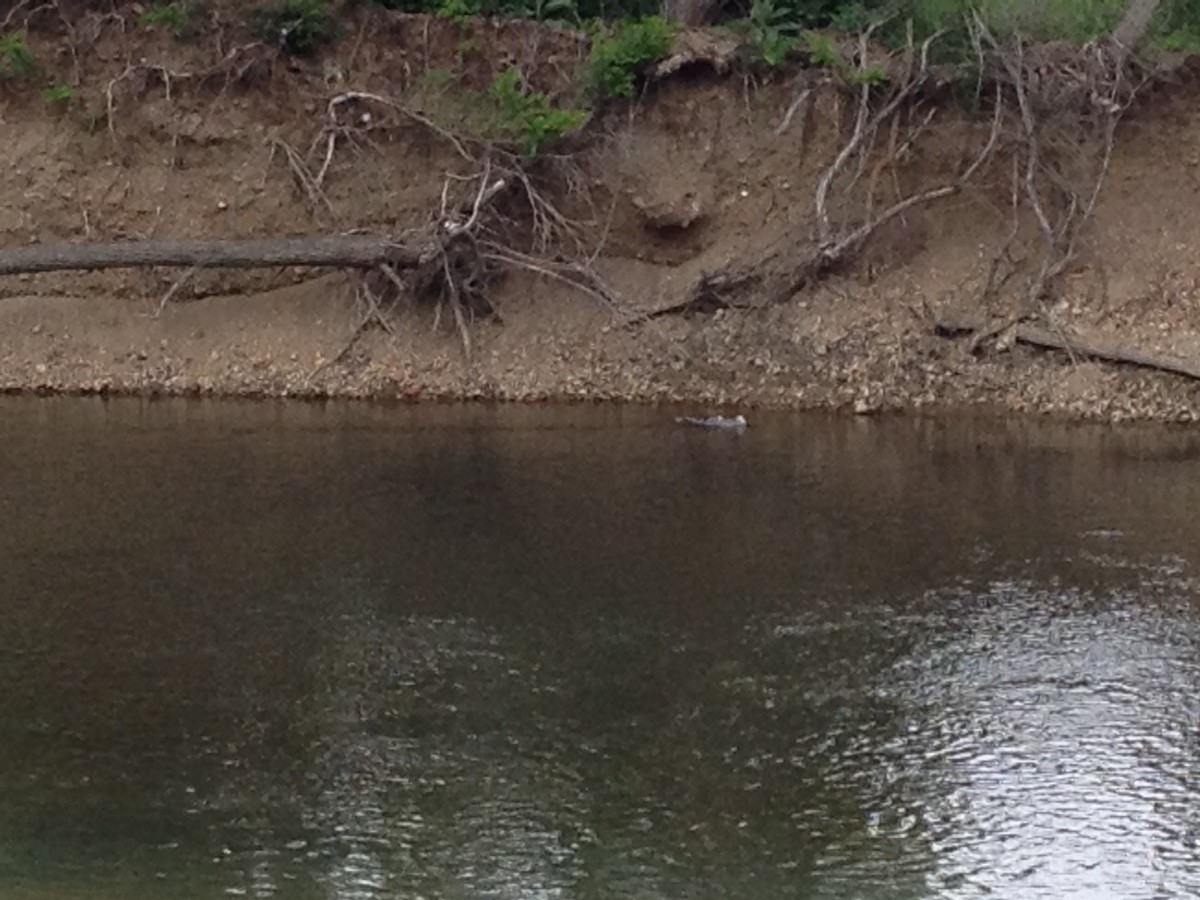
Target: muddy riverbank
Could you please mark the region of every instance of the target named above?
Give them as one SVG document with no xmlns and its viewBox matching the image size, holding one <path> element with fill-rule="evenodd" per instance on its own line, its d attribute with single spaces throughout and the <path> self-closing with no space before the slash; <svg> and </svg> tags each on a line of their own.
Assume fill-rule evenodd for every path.
<svg viewBox="0 0 1200 900">
<path fill-rule="evenodd" d="M 999 322 L 1010 312 L 983 288 L 1011 226 L 1006 169 L 949 199 L 897 218 L 847 264 L 778 304 L 640 317 L 630 313 L 662 306 L 693 281 L 785 233 L 811 211 L 812 186 L 845 135 L 846 119 L 835 93 L 814 101 L 801 128 L 786 120 L 811 72 L 800 68 L 756 76 L 699 65 L 652 85 L 634 102 L 595 118 L 590 143 L 545 182 L 559 192 L 550 198 L 576 224 L 588 261 L 623 302 L 618 311 L 559 281 L 516 269 L 495 274 L 488 291 L 498 317 L 470 325 L 470 362 L 456 330 L 428 304 L 400 301 L 384 323 L 365 324 L 358 276 L 298 269 L 199 272 L 181 284 L 179 269 L 0 276 L 0 391 L 133 394 L 681 402 L 703 407 L 831 408 L 859 412 L 972 408 L 1106 420 L 1192 421 L 1200 415 L 1197 381 L 1002 340 L 971 354 L 966 340 L 940 336 L 933 325 L 945 312 Z M 471 169 L 426 128 L 393 123 L 343 144 L 323 170 L 322 205 L 300 186 L 280 147 L 317 147 L 314 170 L 321 161 L 330 98 L 353 90 L 406 98 L 449 116 L 450 93 L 431 73 L 456 71 L 464 90 L 479 90 L 515 59 L 548 95 L 582 56 L 577 38 L 520 23 L 455 23 L 374 11 L 362 12 L 354 33 L 316 60 L 285 59 L 258 48 L 219 72 L 210 50 L 108 15 L 80 19 L 72 35 L 95 49 L 69 65 L 76 96 L 64 110 L 15 83 L 0 84 L 0 127 L 11 147 L 0 167 L 0 246 L 164 238 L 240 238 L 367 229 L 405 235 L 431 221 L 444 186 Z M 1044 314 L 1057 333 L 1184 360 L 1200 358 L 1200 265 L 1191 249 L 1200 241 L 1200 119 L 1187 65 L 1123 121 L 1105 185 L 1074 261 L 1057 282 Z M 940 139 L 924 145 L 899 176 L 935 178 L 961 164 L 961 135 L 974 126 L 949 107 L 930 126 Z M 66 38 L 49 26 L 28 35 L 33 52 L 66 68 Z"/>
</svg>

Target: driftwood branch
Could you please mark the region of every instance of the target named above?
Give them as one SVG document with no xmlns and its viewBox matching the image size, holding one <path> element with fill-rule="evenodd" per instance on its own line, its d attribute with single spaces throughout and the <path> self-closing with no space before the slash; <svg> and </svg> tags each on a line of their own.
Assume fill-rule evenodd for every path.
<svg viewBox="0 0 1200 900">
<path fill-rule="evenodd" d="M 1179 375 L 1200 381 L 1200 361 L 1186 360 L 1146 352 L 1136 349 L 1068 336 L 1060 332 L 1025 323 L 1012 325 L 1015 341 L 1044 349 L 1062 351 L 1075 356 L 1151 369 Z M 954 337 L 983 334 L 990 330 L 983 322 L 949 317 L 939 317 L 935 324 L 935 333 L 945 337 Z"/>
<path fill-rule="evenodd" d="M 182 266 L 204 268 L 246 268 L 288 266 L 371 268 L 386 264 L 396 268 L 411 268 L 422 261 L 421 251 L 383 237 L 368 235 L 339 235 L 252 240 L 178 241 L 146 241 L 103 244 L 83 244 L 37 245 L 12 249 L 0 249 L 0 275 L 58 271 L 163 266 Z"/>
</svg>

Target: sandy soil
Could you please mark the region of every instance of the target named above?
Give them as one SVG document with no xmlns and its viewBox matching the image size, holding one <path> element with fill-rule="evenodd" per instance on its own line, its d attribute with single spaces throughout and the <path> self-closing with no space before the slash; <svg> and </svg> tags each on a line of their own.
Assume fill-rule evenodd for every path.
<svg viewBox="0 0 1200 900">
<path fill-rule="evenodd" d="M 0 276 L 0 390 L 431 398 L 672 400 L 704 407 L 834 407 L 865 413 L 924 408 L 988 408 L 1102 419 L 1195 420 L 1200 413 L 1199 385 L 1184 378 L 1022 347 L 972 357 L 962 343 L 934 335 L 932 320 L 941 309 L 979 316 L 1003 313 L 980 305 L 980 284 L 1009 225 L 1003 189 L 968 192 L 886 229 L 852 268 L 776 307 L 656 318 L 631 327 L 581 293 L 527 273 L 508 273 L 490 288 L 502 320 L 475 323 L 470 365 L 453 330 L 435 325 L 429 308 L 400 306 L 390 329 L 360 330 L 352 274 L 304 271 L 200 272 L 164 307 L 159 301 L 181 274 L 176 270 Z M 49 111 L 34 89 L 0 82 L 0 125 L 7 151 L 0 163 L 0 246 L 156 237 L 241 237 L 372 229 L 397 234 L 422 226 L 436 212 L 446 173 L 470 171 L 452 147 L 415 122 L 391 121 L 335 154 L 324 187 L 330 205 L 316 208 L 296 184 L 278 141 L 306 150 L 321 130 L 329 97 L 352 88 L 400 97 L 429 110 L 445 99 L 427 73 L 453 69 L 479 87 L 508 65 L 522 65 L 533 85 L 553 93 L 565 90 L 583 51 L 577 38 L 522 26 L 458 25 L 374 12 L 321 61 L 284 61 L 268 48 L 245 50 L 234 65 L 152 31 L 116 28 L 112 16 L 80 19 L 74 36 L 93 51 L 72 59 L 63 34 L 33 31 L 33 50 L 73 77 L 79 99 L 66 111 Z M 817 101 L 803 124 L 775 133 L 805 73 L 754 83 L 701 69 L 664 82 L 593 126 L 594 146 L 564 169 L 556 199 L 598 249 L 597 264 L 629 309 L 650 308 L 693 279 L 782 232 L 810 210 L 813 182 L 842 132 L 845 113 L 830 96 Z M 1062 284 L 1053 316 L 1065 333 L 1200 360 L 1200 111 L 1189 83 L 1161 90 L 1127 121 L 1079 263 Z M 913 165 L 935 174 L 950 162 L 927 154 Z M 959 124 L 947 113 L 947 147 Z M 105 90 L 114 84 L 111 123 Z"/>
</svg>

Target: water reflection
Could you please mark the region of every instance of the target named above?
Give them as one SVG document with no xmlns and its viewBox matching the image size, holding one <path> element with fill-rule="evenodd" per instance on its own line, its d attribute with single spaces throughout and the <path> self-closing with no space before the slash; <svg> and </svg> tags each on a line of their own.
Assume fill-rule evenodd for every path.
<svg viewBox="0 0 1200 900">
<path fill-rule="evenodd" d="M 0 544 L 0 895 L 41 897 L 183 897 L 928 898 L 1194 897 L 1200 894 L 1197 626 L 1195 441 L 1187 434 L 780 418 L 737 436 L 680 430 L 651 410 L 526 411 L 7 402 L 0 420 L 0 506 L 11 519 Z"/>
<path fill-rule="evenodd" d="M 956 637 L 923 647 L 921 667 L 912 666 L 910 691 L 928 710 L 922 754 L 937 761 L 931 776 L 938 786 L 939 803 L 924 808 L 926 819 L 953 824 L 933 850 L 941 883 L 958 886 L 946 896 L 976 896 L 989 890 L 1013 898 L 1183 896 L 1196 893 L 1197 761 L 1195 754 L 1196 695 L 1195 622 L 1188 606 L 1145 607 L 1145 597 L 1119 590 L 1099 597 L 1068 589 L 1047 591 L 1030 584 L 995 584 L 973 597 L 955 597 L 950 604 L 966 620 Z M 1162 573 L 1148 566 L 1128 590 L 1165 590 L 1169 598 L 1195 594 L 1174 578 L 1155 584 Z"/>
</svg>

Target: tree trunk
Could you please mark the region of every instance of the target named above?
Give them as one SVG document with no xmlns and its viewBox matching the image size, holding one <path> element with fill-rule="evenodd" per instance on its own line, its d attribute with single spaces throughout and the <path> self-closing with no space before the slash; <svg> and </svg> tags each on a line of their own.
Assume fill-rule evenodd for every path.
<svg viewBox="0 0 1200 900">
<path fill-rule="evenodd" d="M 1143 39 L 1152 19 L 1161 4 L 1161 0 L 1130 0 L 1124 17 L 1111 34 L 1112 39 L 1124 52 L 1132 52 Z"/>
<path fill-rule="evenodd" d="M 420 262 L 421 252 L 381 237 L 366 235 L 342 235 L 254 240 L 184 241 L 151 241 L 98 244 L 35 245 L 14 249 L 0 249 L 0 275 L 67 270 L 85 270 L 159 266 L 249 268 L 297 265 L 302 266 L 370 268 L 387 262 L 397 268 L 411 268 Z"/>
</svg>

